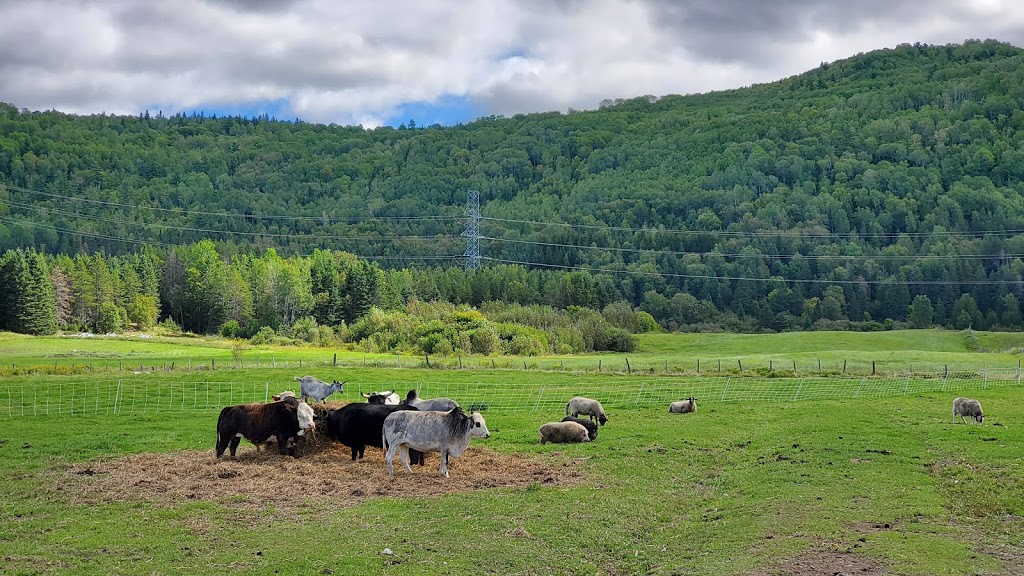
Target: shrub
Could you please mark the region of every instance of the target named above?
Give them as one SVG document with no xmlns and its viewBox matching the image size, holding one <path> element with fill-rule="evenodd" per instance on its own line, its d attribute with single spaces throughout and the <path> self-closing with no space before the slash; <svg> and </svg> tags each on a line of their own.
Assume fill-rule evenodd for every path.
<svg viewBox="0 0 1024 576">
<path fill-rule="evenodd" d="M 123 310 L 119 307 L 111 302 L 104 302 L 101 306 L 95 322 L 95 331 L 102 334 L 107 333 L 118 332 L 122 330 L 124 326 Z"/>
<path fill-rule="evenodd" d="M 276 333 L 270 326 L 263 326 L 249 340 L 250 343 L 254 345 L 262 345 L 271 343 L 273 339 L 277 337 Z"/>
<path fill-rule="evenodd" d="M 469 334 L 469 351 L 476 354 L 489 355 L 497 352 L 500 346 L 500 338 L 492 326 L 485 326 L 473 331 Z"/>
<path fill-rule="evenodd" d="M 220 335 L 227 338 L 237 338 L 241 328 L 237 320 L 229 320 L 221 326 Z"/>
<path fill-rule="evenodd" d="M 319 340 L 320 334 L 318 324 L 315 318 L 309 316 L 296 320 L 292 325 L 290 331 L 291 337 L 297 340 L 308 342 L 314 344 L 319 344 Z"/>
<path fill-rule="evenodd" d="M 604 349 L 617 352 L 630 352 L 636 349 L 636 338 L 627 331 L 620 328 L 613 327 L 609 327 L 606 332 L 605 339 L 606 340 Z"/>
<path fill-rule="evenodd" d="M 659 325 L 652 315 L 644 311 L 636 311 L 634 314 L 635 333 L 643 333 L 660 332 L 660 327 Z"/>
</svg>

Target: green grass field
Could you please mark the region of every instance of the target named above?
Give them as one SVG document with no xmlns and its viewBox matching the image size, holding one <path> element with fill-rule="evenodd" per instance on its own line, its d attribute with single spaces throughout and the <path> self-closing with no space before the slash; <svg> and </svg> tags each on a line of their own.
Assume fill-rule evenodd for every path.
<svg viewBox="0 0 1024 576">
<path fill-rule="evenodd" d="M 474 441 L 469 450 L 516 454 L 583 475 L 573 484 L 530 482 L 521 487 L 472 489 L 443 495 L 419 496 L 404 483 L 383 481 L 363 502 L 350 507 L 351 495 L 285 490 L 256 508 L 238 509 L 246 494 L 216 498 L 147 499 L 86 497 L 81 488 L 101 478 L 88 476 L 89 466 L 138 454 L 202 450 L 212 460 L 216 409 L 80 415 L 10 415 L 0 434 L 0 573 L 21 574 L 813 574 L 852 571 L 868 574 L 1018 574 L 1024 558 L 1023 388 L 1008 382 L 991 388 L 957 392 L 982 399 L 987 414 L 984 426 L 950 422 L 951 392 L 929 391 L 890 398 L 706 403 L 693 415 L 669 415 L 663 406 L 618 407 L 594 444 L 539 446 L 536 427 L 561 416 L 556 406 L 515 412 L 486 411 L 491 439 Z M 705 347 L 712 338 L 722 356 L 756 363 L 759 350 L 776 350 L 779 358 L 807 357 L 869 359 L 899 345 L 940 366 L 956 354 L 972 365 L 1016 367 L 1014 335 L 975 334 L 987 352 L 966 350 L 963 333 L 917 331 L 909 333 L 745 336 L 726 335 L 656 335 L 643 338 L 644 355 L 672 362 L 714 357 Z M 82 349 L 113 363 L 132 350 L 155 363 L 197 350 L 209 356 L 217 347 L 92 339 L 85 349 L 77 339 L 0 337 L 0 358 L 11 363 L 48 365 L 56 355 Z M 403 386 L 420 382 L 490 382 L 525 378 L 539 386 L 585 386 L 603 376 L 567 371 L 454 370 L 338 368 L 363 384 Z M 198 376 L 221 381 L 287 381 L 291 368 L 225 369 L 232 356 L 225 346 L 224 367 Z M 109 372 L 70 375 L 24 374 L 3 377 L 7 384 L 111 381 Z M 324 350 L 270 350 L 277 361 L 309 361 Z M 357 471 L 383 469 L 381 452 L 370 449 L 365 463 L 338 462 Z M 306 462 L 273 456 L 259 472 L 287 471 Z M 415 470 L 424 485 L 437 485 L 436 456 L 431 467 Z M 183 378 L 179 373 L 148 374 L 154 384 Z M 451 463 L 453 479 L 473 460 L 468 455 Z"/>
</svg>

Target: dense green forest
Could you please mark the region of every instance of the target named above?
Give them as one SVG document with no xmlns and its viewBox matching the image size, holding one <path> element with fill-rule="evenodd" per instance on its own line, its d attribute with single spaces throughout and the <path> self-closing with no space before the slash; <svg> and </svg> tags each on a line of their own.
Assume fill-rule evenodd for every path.
<svg viewBox="0 0 1024 576">
<path fill-rule="evenodd" d="M 196 331 L 220 331 L 228 317 L 186 318 L 195 303 L 167 291 L 184 252 L 203 249 L 254 290 L 249 263 L 277 259 L 313 270 L 318 254 L 346 252 L 384 276 L 370 305 L 396 311 L 412 299 L 477 305 L 489 302 L 601 309 L 618 302 L 648 312 L 667 329 L 773 330 L 933 325 L 1021 328 L 1018 298 L 1024 291 L 1024 51 L 996 41 L 944 46 L 906 45 L 860 55 L 773 83 L 724 92 L 603 102 L 600 110 L 484 118 L 466 125 L 364 129 L 255 118 L 219 118 L 145 113 L 138 117 L 31 112 L 0 104 L 0 250 L 30 248 L 48 254 L 48 265 L 69 274 L 67 259 L 152 260 L 158 282 L 141 305 Z M 283 320 L 250 323 L 281 327 L 309 313 L 324 325 L 350 325 L 370 309 L 350 306 L 318 317 L 315 290 L 298 304 L 275 300 Z M 461 272 L 466 193 L 481 191 L 483 269 Z M 35 254 L 15 252 L 24 263 L 6 263 L 28 278 L 43 264 Z M 113 303 L 126 315 L 128 302 Z"/>
</svg>

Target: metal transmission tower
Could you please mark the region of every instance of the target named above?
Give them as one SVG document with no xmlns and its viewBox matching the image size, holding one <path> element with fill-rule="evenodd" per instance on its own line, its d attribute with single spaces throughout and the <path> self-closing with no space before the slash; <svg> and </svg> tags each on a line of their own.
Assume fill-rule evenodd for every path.
<svg viewBox="0 0 1024 576">
<path fill-rule="evenodd" d="M 467 246 L 464 254 L 465 258 L 465 270 L 475 270 L 479 269 L 481 257 L 479 244 L 480 234 L 480 223 L 481 217 L 479 197 L 479 192 L 476 190 L 469 190 L 466 212 L 467 219 L 466 230 L 460 235 L 467 238 Z"/>
</svg>

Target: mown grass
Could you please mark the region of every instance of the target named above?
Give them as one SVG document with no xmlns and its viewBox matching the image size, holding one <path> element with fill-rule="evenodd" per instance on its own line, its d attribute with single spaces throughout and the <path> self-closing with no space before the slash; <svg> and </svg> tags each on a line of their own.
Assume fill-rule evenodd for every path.
<svg viewBox="0 0 1024 576">
<path fill-rule="evenodd" d="M 144 338 L 137 336 L 81 338 L 76 336 L 30 337 L 0 332 L 0 376 L 28 372 L 73 373 L 162 370 L 292 367 L 296 369 L 334 366 L 357 367 L 428 367 L 448 369 L 487 370 L 492 368 L 626 373 L 635 372 L 689 374 L 723 372 L 752 372 L 760 369 L 793 370 L 795 362 L 796 374 L 839 372 L 869 374 L 873 371 L 889 373 L 907 370 L 940 372 L 965 368 L 1017 368 L 1024 345 L 1024 333 L 959 332 L 934 329 L 863 333 L 839 332 L 813 332 L 758 335 L 746 334 L 638 334 L 638 350 L 627 354 L 607 353 L 571 356 L 505 357 L 459 355 L 444 357 L 411 356 L 407 354 L 378 354 L 334 348 L 254 346 L 215 337 L 162 337 Z"/>
<path fill-rule="evenodd" d="M 310 503 L 298 513 L 279 514 L 281 504 L 269 500 L 261 511 L 240 512 L 224 502 L 86 504 L 47 471 L 61 465 L 140 452 L 212 449 L 215 414 L 189 413 L 136 417 L 18 417 L 6 420 L 0 438 L 0 539 L 5 573 L 162 574 L 184 573 L 333 574 L 743 574 L 771 572 L 808 550 L 833 550 L 873 558 L 895 574 L 1007 574 L 1024 550 L 1023 419 L 1017 409 L 1024 397 L 1020 388 L 984 390 L 985 426 L 951 424 L 948 395 L 934 394 L 884 400 L 717 404 L 686 417 L 652 409 L 618 411 L 593 445 L 538 445 L 536 428 L 559 413 L 486 413 L 493 437 L 475 444 L 501 452 L 523 454 L 582 469 L 586 477 L 575 487 L 533 485 L 518 489 L 491 489 L 424 499 L 408 493 L 392 493 L 352 508 L 332 510 L 329 495 L 280 494 L 281 501 Z M 373 451 L 368 465 L 384 466 L 379 452 Z"/>
</svg>

